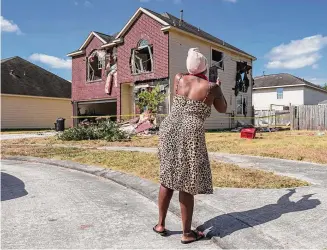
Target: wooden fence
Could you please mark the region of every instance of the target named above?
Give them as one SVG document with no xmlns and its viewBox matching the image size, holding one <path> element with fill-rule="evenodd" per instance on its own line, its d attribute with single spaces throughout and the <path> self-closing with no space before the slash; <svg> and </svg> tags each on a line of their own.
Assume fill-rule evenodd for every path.
<svg viewBox="0 0 327 250">
<path fill-rule="evenodd" d="M 327 105 L 303 105 L 299 106 L 292 106 L 290 110 L 291 116 L 291 129 L 294 130 L 327 130 Z"/>
<path fill-rule="evenodd" d="M 254 118 L 255 116 L 254 123 L 256 127 L 258 127 L 285 126 L 290 124 L 290 113 L 289 111 L 269 110 L 255 110 L 254 113 Z"/>
</svg>

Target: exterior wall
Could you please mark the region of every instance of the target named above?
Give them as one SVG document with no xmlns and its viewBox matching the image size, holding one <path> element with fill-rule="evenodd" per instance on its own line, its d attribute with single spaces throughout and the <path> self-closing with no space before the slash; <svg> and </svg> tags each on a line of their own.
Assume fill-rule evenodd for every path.
<svg viewBox="0 0 327 250">
<path fill-rule="evenodd" d="M 236 113 L 236 98 L 232 89 L 235 85 L 236 71 L 236 61 L 247 61 L 250 66 L 251 64 L 251 59 L 244 58 L 237 54 L 222 48 L 217 47 L 205 42 L 177 32 L 169 32 L 169 71 L 171 82 L 173 85 L 173 80 L 176 74 L 180 72 L 187 72 L 186 65 L 186 59 L 189 48 L 198 47 L 203 54 L 207 57 L 209 64 L 211 61 L 211 49 L 213 48 L 224 53 L 225 58 L 224 61 L 224 70 L 219 70 L 219 77 L 222 82 L 222 90 L 225 96 L 228 106 L 226 114 L 219 113 L 212 107 L 212 116 L 206 120 L 205 127 L 207 129 L 214 129 L 227 128 L 231 127 L 231 121 L 230 116 L 233 111 Z M 252 77 L 249 77 L 250 85 L 248 92 L 242 94 L 247 95 L 248 103 L 247 107 L 248 111 L 247 116 L 252 117 Z M 174 93 L 172 91 L 171 98 L 173 97 Z M 173 86 L 170 86 L 170 89 L 173 90 Z"/>
<path fill-rule="evenodd" d="M 316 105 L 321 102 L 325 100 L 327 100 L 327 91 L 325 92 L 314 89 L 313 88 L 305 87 L 304 90 L 304 104 L 307 105 Z"/>
<path fill-rule="evenodd" d="M 73 57 L 72 62 L 72 100 L 75 101 L 97 99 L 101 99 L 116 98 L 117 94 L 119 94 L 118 88 L 113 87 L 112 95 L 110 96 L 105 93 L 105 82 L 106 78 L 105 71 L 103 68 L 102 80 L 87 82 L 86 78 L 87 70 L 87 64 L 86 57 L 90 55 L 94 49 L 99 49 L 103 44 L 98 38 L 94 37 L 93 38 L 88 45 L 86 49 L 86 54 L 81 56 Z"/>
<path fill-rule="evenodd" d="M 62 99 L 33 97 L 27 96 L 5 95 L 1 94 L 1 128 L 5 129 L 48 128 L 54 128 L 54 124 L 57 118 L 62 117 L 66 119 L 65 124 L 66 127 L 72 126 L 72 105 L 70 99 Z"/>
<path fill-rule="evenodd" d="M 277 90 L 276 88 L 272 89 L 257 89 L 253 90 L 253 101 L 254 109 L 257 110 L 269 110 L 271 104 L 282 105 L 288 106 L 291 102 L 291 105 L 303 105 L 304 103 L 304 88 L 302 87 L 285 87 L 283 91 L 283 99 L 277 99 Z"/>
<path fill-rule="evenodd" d="M 124 36 L 124 44 L 118 47 L 117 53 L 118 57 L 118 83 L 123 83 L 147 80 L 151 79 L 168 78 L 168 34 L 164 34 L 161 30 L 162 26 L 159 22 L 144 14 L 142 14 L 135 22 L 129 30 Z M 136 75 L 132 75 L 130 65 L 131 51 L 133 48 L 137 48 L 138 42 L 142 39 L 146 39 L 149 43 L 153 45 L 153 72 L 149 73 Z"/>
</svg>

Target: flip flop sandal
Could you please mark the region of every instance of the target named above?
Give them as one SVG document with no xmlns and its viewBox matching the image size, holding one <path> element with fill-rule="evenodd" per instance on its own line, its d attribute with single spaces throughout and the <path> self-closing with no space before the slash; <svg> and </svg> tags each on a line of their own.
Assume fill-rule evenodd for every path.
<svg viewBox="0 0 327 250">
<path fill-rule="evenodd" d="M 167 236 L 168 232 L 165 228 L 163 231 L 160 231 L 156 230 L 156 227 L 157 225 L 153 227 L 153 231 L 158 234 L 162 236 Z"/>
<path fill-rule="evenodd" d="M 198 241 L 204 238 L 206 236 L 202 235 L 199 235 L 198 231 L 192 230 L 191 232 L 194 234 L 195 238 L 194 240 L 189 240 L 185 241 L 181 240 L 181 243 L 184 244 L 188 244 L 193 242 Z"/>
</svg>

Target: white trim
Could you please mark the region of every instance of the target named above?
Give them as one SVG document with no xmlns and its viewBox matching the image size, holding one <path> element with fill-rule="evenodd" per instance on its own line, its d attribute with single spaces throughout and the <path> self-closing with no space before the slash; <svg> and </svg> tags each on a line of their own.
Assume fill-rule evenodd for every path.
<svg viewBox="0 0 327 250">
<path fill-rule="evenodd" d="M 106 44 L 108 42 L 106 41 L 97 34 L 98 33 L 92 32 L 100 41 Z"/>
<path fill-rule="evenodd" d="M 290 85 L 276 86 L 260 87 L 253 87 L 253 90 L 260 89 L 273 89 L 277 88 L 290 87 L 306 86 L 309 86 L 305 84 L 299 84 L 297 85 Z M 254 82 L 255 84 L 255 79 Z"/>
<path fill-rule="evenodd" d="M 117 44 L 113 42 L 110 43 L 106 44 L 105 44 L 100 47 L 103 48 L 113 47 Z"/>
<path fill-rule="evenodd" d="M 124 42 L 124 39 L 123 38 L 119 38 L 112 41 L 117 44 L 120 43 Z"/>
<path fill-rule="evenodd" d="M 109 100 L 107 101 L 112 100 L 116 100 L 117 102 L 117 98 L 97 98 L 95 99 L 85 99 L 77 100 L 73 100 L 71 101 L 76 103 L 85 102 L 89 102 L 96 101 Z"/>
<path fill-rule="evenodd" d="M 1 92 L 1 96 L 14 97 L 30 98 L 43 99 L 61 100 L 65 100 L 70 101 L 72 100 L 69 98 L 65 98 L 53 97 L 37 96 L 24 95 L 10 94 L 2 94 Z"/>
<path fill-rule="evenodd" d="M 114 40 L 110 43 L 105 44 L 100 47 L 102 48 L 113 47 L 119 44 L 124 42 L 124 39 L 122 38 L 118 38 L 120 39 L 116 39 Z"/>
<path fill-rule="evenodd" d="M 125 26 L 123 28 L 116 37 L 116 39 L 120 38 L 131 26 L 135 20 L 139 15 L 143 13 L 149 16 L 163 25 L 169 25 L 168 23 L 159 18 L 148 11 L 140 7 L 135 13 L 129 20 Z"/>
<path fill-rule="evenodd" d="M 231 51 L 235 53 L 239 54 L 245 57 L 253 60 L 254 62 L 257 58 L 256 57 L 249 55 L 243 53 L 233 49 L 227 47 L 220 44 L 216 43 L 212 41 L 199 36 L 174 27 L 172 26 L 169 26 L 161 28 L 161 31 L 165 32 L 166 31 L 170 31 L 170 30 L 182 33 L 206 42 L 210 44 L 212 44 L 216 46 L 225 50 Z"/>
<path fill-rule="evenodd" d="M 254 87 L 253 90 L 260 89 L 272 89 L 279 88 L 290 87 L 294 87 L 303 86 L 315 89 L 322 92 L 327 93 L 327 90 L 322 89 L 318 87 L 313 86 L 303 83 L 304 84 L 290 85 L 276 86 L 260 87 Z M 254 81 L 255 83 L 255 78 Z"/>
<path fill-rule="evenodd" d="M 89 35 L 85 41 L 79 49 L 80 50 L 81 50 L 90 42 L 92 37 L 95 36 L 103 43 L 106 44 L 107 42 L 94 32 L 92 31 Z"/>
<path fill-rule="evenodd" d="M 86 52 L 83 50 L 78 50 L 80 51 L 76 51 L 68 54 L 66 56 L 70 57 L 84 54 Z"/>
</svg>

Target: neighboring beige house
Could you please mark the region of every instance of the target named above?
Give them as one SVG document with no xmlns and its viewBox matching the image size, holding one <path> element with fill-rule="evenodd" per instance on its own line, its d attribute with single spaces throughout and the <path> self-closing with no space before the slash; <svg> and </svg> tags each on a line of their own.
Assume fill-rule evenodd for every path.
<svg viewBox="0 0 327 250">
<path fill-rule="evenodd" d="M 16 56 L 11 58 L 1 60 L 1 129 L 47 129 L 54 128 L 54 124 L 57 118 L 61 117 L 66 119 L 66 127 L 72 125 L 71 117 L 72 113 L 71 96 L 71 83 L 48 71 L 21 58 Z"/>
<path fill-rule="evenodd" d="M 253 97 L 253 105 L 255 110 L 282 110 L 288 109 L 289 106 L 308 105 L 316 105 L 323 101 L 327 99 L 327 91 L 321 87 L 305 80 L 289 74 L 283 73 L 279 74 L 267 75 L 256 77 L 254 78 Z"/>
</svg>

